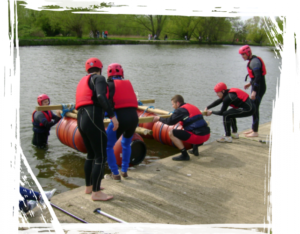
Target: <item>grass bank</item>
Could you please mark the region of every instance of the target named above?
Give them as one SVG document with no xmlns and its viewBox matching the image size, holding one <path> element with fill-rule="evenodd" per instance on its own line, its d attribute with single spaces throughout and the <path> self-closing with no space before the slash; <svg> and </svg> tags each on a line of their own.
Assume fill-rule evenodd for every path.
<svg viewBox="0 0 300 234">
<path fill-rule="evenodd" d="M 104 45 L 127 44 L 202 44 L 219 45 L 223 44 L 232 45 L 242 45 L 245 43 L 238 42 L 234 43 L 226 41 L 214 41 L 212 42 L 193 40 L 188 41 L 184 40 L 178 40 L 174 39 L 166 40 L 147 40 L 147 38 L 135 37 L 111 37 L 106 39 L 98 38 L 87 38 L 65 37 L 28 37 L 24 38 L 18 38 L 19 46 L 26 46 L 59 45 Z M 248 42 L 246 43 L 250 45 L 260 46 L 260 44 Z M 262 44 L 262 46 L 267 46 L 267 44 Z"/>
</svg>

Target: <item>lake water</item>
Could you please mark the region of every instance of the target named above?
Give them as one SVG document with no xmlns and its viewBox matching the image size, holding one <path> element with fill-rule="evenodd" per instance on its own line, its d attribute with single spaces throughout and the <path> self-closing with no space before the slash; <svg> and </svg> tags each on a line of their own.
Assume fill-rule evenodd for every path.
<svg viewBox="0 0 300 234">
<path fill-rule="evenodd" d="M 85 61 L 91 57 L 98 57 L 104 65 L 103 74 L 106 78 L 106 67 L 111 63 L 119 63 L 123 66 L 125 78 L 131 81 L 139 99 L 155 99 L 155 103 L 148 105 L 153 105 L 157 108 L 173 112 L 170 99 L 176 94 L 181 94 L 187 102 L 195 105 L 201 110 L 218 98 L 212 88 L 219 82 L 225 82 L 227 86 L 243 89 L 247 62 L 242 59 L 238 52 L 240 46 L 224 45 L 116 45 L 104 46 L 99 46 L 47 46 L 25 47 L 19 48 L 21 69 L 20 120 L 21 145 L 30 167 L 45 191 L 56 187 L 59 193 L 84 185 L 84 174 L 83 167 L 85 159 L 85 155 L 61 143 L 56 136 L 55 127 L 51 129 L 48 150 L 40 150 L 31 145 L 32 133 L 31 115 L 37 104 L 36 99 L 38 95 L 44 93 L 48 94 L 51 100 L 51 104 L 74 103 L 76 87 L 79 81 L 85 74 Z M 267 90 L 260 107 L 260 124 L 271 121 L 273 104 L 277 83 L 279 83 L 281 59 L 275 57 L 275 53 L 271 48 L 263 47 L 252 47 L 253 54 L 263 57 L 267 70 L 266 80 L 267 84 Z M 162 145 L 154 140 L 146 140 L 148 162 L 174 154 L 178 152 L 174 147 Z M 213 141 L 224 134 L 221 116 L 212 116 L 206 118 L 210 123 L 211 137 L 208 143 Z M 252 117 L 238 119 L 238 130 L 242 131 L 251 127 Z M 35 184 L 23 164 L 21 174 L 26 176 L 34 189 Z"/>
</svg>

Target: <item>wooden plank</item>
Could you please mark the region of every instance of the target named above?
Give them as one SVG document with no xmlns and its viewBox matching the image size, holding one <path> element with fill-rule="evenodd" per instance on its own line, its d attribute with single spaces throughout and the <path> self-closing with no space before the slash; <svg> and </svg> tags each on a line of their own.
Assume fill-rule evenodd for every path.
<svg viewBox="0 0 300 234">
<path fill-rule="evenodd" d="M 144 104 L 151 103 L 155 103 L 155 99 L 147 99 L 145 100 L 138 100 L 140 101 Z"/>
<path fill-rule="evenodd" d="M 137 133 L 143 135 L 152 135 L 153 132 L 151 132 L 153 131 L 142 127 L 137 127 L 135 131 Z"/>
<path fill-rule="evenodd" d="M 170 113 L 170 112 L 158 109 L 155 108 L 155 109 L 148 108 L 148 106 L 138 106 L 138 109 L 141 110 L 145 111 L 147 108 L 147 112 L 153 113 L 161 115 L 169 115 Z"/>
</svg>

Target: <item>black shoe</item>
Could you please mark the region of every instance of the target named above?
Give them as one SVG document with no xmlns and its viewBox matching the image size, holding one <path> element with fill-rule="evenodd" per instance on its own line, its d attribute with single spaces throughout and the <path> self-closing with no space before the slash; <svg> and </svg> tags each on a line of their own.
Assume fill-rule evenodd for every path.
<svg viewBox="0 0 300 234">
<path fill-rule="evenodd" d="M 198 145 L 194 144 L 192 145 L 193 147 L 193 149 L 189 150 L 188 153 L 193 154 L 196 156 L 199 156 L 198 146 L 204 145 L 202 144 L 204 143 L 200 144 L 196 144 Z"/>
<path fill-rule="evenodd" d="M 188 161 L 191 159 L 189 158 L 191 157 L 187 156 L 179 155 L 181 156 L 173 157 L 172 160 L 177 161 Z"/>
</svg>

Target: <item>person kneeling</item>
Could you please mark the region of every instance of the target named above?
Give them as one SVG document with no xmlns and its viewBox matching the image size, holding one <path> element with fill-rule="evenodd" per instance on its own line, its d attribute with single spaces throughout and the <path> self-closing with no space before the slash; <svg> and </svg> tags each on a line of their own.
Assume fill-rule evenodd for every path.
<svg viewBox="0 0 300 234">
<path fill-rule="evenodd" d="M 236 118 L 246 117 L 251 116 L 255 113 L 256 107 L 250 99 L 248 94 L 240 89 L 236 88 L 227 89 L 226 83 L 220 82 L 214 88 L 215 91 L 219 99 L 214 102 L 205 108 L 203 112 L 207 112 L 207 116 L 210 116 L 212 114 L 219 115 L 223 116 L 223 121 L 225 132 L 225 136 L 217 140 L 218 142 L 225 143 L 232 143 L 232 138 L 237 139 L 239 138 L 239 134 L 237 132 L 237 127 Z M 209 111 L 209 109 L 214 107 L 222 103 L 223 103 L 222 107 L 220 111 Z M 234 107 L 227 110 L 229 106 Z M 232 129 L 232 135 L 231 132 L 231 127 Z"/>
<path fill-rule="evenodd" d="M 164 118 L 157 116 L 154 117 L 153 122 L 159 121 L 165 124 L 170 125 L 174 125 L 179 122 L 180 122 L 183 127 L 183 130 L 174 129 L 169 132 L 169 136 L 172 141 L 181 152 L 180 156 L 175 157 L 171 158 L 176 161 L 186 161 L 191 160 L 184 146 L 183 142 L 189 143 L 195 145 L 201 145 L 209 139 L 210 135 L 210 129 L 205 121 L 201 112 L 196 106 L 186 103 L 181 95 L 175 95 L 171 100 L 172 106 L 175 110 L 173 114 L 168 118 Z"/>
</svg>

